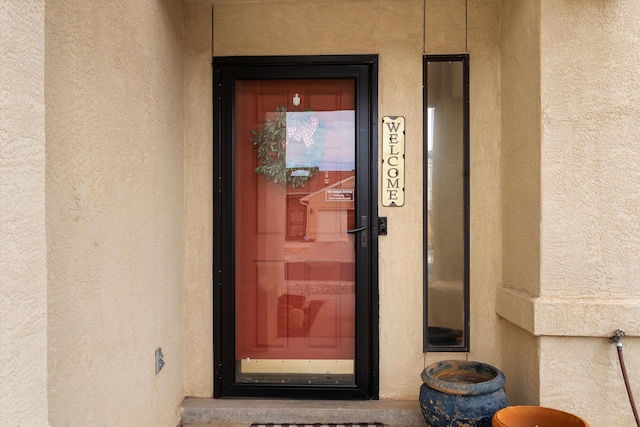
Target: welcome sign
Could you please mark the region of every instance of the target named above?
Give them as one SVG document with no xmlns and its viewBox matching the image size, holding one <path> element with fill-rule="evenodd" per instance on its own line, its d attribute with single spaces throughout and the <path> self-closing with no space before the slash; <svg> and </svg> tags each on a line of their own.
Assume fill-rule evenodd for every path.
<svg viewBox="0 0 640 427">
<path fill-rule="evenodd" d="M 405 161 L 405 119 L 401 116 L 386 116 L 382 118 L 382 141 L 381 196 L 381 202 L 384 207 L 400 207 L 404 205 L 405 185 L 405 175 L 404 171 Z"/>
</svg>

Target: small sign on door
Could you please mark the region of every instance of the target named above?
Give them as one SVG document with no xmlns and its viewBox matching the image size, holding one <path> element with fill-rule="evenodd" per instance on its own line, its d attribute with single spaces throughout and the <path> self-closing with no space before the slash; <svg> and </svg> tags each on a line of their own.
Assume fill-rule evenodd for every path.
<svg viewBox="0 0 640 427">
<path fill-rule="evenodd" d="M 400 207 L 404 205 L 405 185 L 405 118 L 401 116 L 386 116 L 382 118 L 382 154 L 381 183 L 381 202 L 384 207 Z"/>
<path fill-rule="evenodd" d="M 325 201 L 354 201 L 354 189 L 326 189 L 325 192 Z"/>
</svg>

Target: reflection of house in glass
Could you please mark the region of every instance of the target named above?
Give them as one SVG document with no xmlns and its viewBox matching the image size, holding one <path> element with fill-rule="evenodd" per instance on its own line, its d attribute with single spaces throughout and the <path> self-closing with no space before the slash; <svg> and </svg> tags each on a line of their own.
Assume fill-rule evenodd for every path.
<svg viewBox="0 0 640 427">
<path fill-rule="evenodd" d="M 354 198 L 355 176 L 352 175 L 300 198 L 299 203 L 303 206 L 304 222 L 306 226 L 305 240 L 314 241 L 346 241 L 348 228 L 354 228 Z"/>
</svg>

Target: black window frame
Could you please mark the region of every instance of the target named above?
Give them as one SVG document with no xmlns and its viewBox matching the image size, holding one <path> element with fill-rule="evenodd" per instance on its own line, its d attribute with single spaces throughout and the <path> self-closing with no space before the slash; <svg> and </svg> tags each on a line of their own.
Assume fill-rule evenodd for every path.
<svg viewBox="0 0 640 427">
<path fill-rule="evenodd" d="M 470 128 L 469 71 L 469 54 L 455 54 L 451 55 L 423 55 L 423 181 L 425 192 L 423 210 L 423 265 L 424 269 L 423 278 L 423 352 L 470 352 L 470 262 Z M 464 105 L 463 114 L 463 186 L 464 249 L 463 254 L 464 272 L 463 276 L 464 308 L 463 336 L 461 344 L 439 344 L 429 343 L 428 320 L 428 253 L 427 249 L 428 233 L 428 205 L 427 200 L 429 155 L 427 146 L 428 134 L 428 62 L 452 62 L 463 62 L 463 101 Z"/>
</svg>

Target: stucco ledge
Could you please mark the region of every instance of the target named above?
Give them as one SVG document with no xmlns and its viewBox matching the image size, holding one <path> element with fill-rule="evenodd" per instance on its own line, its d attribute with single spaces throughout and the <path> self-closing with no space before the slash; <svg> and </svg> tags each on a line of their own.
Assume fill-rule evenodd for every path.
<svg viewBox="0 0 640 427">
<path fill-rule="evenodd" d="M 506 287 L 500 286 L 497 293 L 496 312 L 501 317 L 536 336 L 610 337 L 615 329 L 624 330 L 627 336 L 640 336 L 640 298 L 619 299 L 606 297 L 600 298 L 555 297 L 534 297 L 526 293 Z"/>
</svg>

